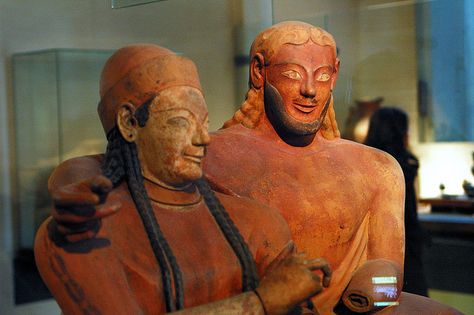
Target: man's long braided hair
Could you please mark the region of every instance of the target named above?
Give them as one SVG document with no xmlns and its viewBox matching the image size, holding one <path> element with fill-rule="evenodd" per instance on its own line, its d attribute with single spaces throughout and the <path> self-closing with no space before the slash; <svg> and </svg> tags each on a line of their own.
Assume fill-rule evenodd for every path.
<svg viewBox="0 0 474 315">
<path fill-rule="evenodd" d="M 162 232 L 154 214 L 152 206 L 144 185 L 144 181 L 141 172 L 136 144 L 128 142 L 121 135 L 116 126 L 107 134 L 108 144 L 102 168 L 103 175 L 110 179 L 115 187 L 125 179 L 147 234 L 152 249 L 161 271 L 166 308 L 166 312 L 170 312 L 184 308 L 184 291 L 182 273 L 172 250 Z M 201 178 L 195 183 L 203 197 L 206 204 L 228 242 L 237 256 L 242 269 L 242 291 L 252 291 L 258 286 L 259 281 L 255 261 L 246 243 L 225 209 L 213 192 L 205 179 Z M 151 104 L 150 100 L 136 110 L 135 116 L 140 127 L 145 126 L 149 113 L 148 109 Z M 175 290 L 173 295 L 172 288 L 173 282 Z"/>
</svg>

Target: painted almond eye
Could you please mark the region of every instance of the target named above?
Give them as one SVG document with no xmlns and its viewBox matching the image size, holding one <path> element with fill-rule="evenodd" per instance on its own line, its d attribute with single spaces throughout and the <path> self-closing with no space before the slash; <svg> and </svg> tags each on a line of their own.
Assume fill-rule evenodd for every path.
<svg viewBox="0 0 474 315">
<path fill-rule="evenodd" d="M 316 80 L 319 81 L 323 81 L 321 82 L 328 81 L 330 79 L 330 75 L 328 73 L 324 73 L 324 72 L 320 74 L 319 74 Z"/>
<path fill-rule="evenodd" d="M 188 128 L 190 124 L 188 119 L 184 117 L 180 116 L 176 116 L 169 119 L 167 121 L 168 124 L 177 127 L 184 128 Z"/>
<path fill-rule="evenodd" d="M 296 71 L 292 70 L 288 70 L 283 72 L 282 71 L 282 76 L 283 75 L 291 79 L 296 80 L 301 80 L 302 78 L 300 74 Z"/>
</svg>

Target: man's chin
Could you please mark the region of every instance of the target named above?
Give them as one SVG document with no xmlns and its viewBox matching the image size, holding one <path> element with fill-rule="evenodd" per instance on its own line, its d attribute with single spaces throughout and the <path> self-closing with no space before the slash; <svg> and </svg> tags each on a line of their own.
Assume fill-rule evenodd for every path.
<svg viewBox="0 0 474 315">
<path fill-rule="evenodd" d="M 321 127 L 329 104 L 329 100 L 325 105 L 321 112 L 317 115 L 313 111 L 309 114 L 305 113 L 306 117 L 313 117 L 314 119 L 308 122 L 299 119 L 292 116 L 291 109 L 286 107 L 279 92 L 273 85 L 268 82 L 265 82 L 264 102 L 266 115 L 277 132 L 283 139 L 285 135 L 298 136 L 310 136 L 316 134 Z M 297 116 L 302 116 L 299 112 Z"/>
<path fill-rule="evenodd" d="M 287 119 L 288 123 L 295 124 L 295 126 L 301 126 L 306 129 L 307 128 L 311 128 L 319 124 L 320 120 L 320 113 L 316 113 L 301 115 L 302 114 L 294 115 L 294 114 L 290 112 L 291 113 L 287 113 L 289 119 Z"/>
<path fill-rule="evenodd" d="M 321 120 L 320 113 L 316 113 L 306 114 L 302 115 L 298 113 L 297 118 L 292 112 L 285 111 L 285 113 L 280 114 L 284 117 L 281 117 L 280 121 L 286 131 L 294 135 L 305 136 L 312 135 L 316 133 L 320 129 L 321 125 Z"/>
<path fill-rule="evenodd" d="M 321 126 L 321 124 L 319 120 L 310 123 L 306 123 L 298 121 L 294 123 L 292 122 L 287 122 L 284 126 L 287 132 L 297 136 L 306 136 L 313 135 L 317 133 Z"/>
</svg>

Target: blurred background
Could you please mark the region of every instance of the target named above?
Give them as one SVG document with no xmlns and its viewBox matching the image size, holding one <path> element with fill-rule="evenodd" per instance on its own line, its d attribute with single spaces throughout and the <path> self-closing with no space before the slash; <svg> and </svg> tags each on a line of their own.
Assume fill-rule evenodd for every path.
<svg viewBox="0 0 474 315">
<path fill-rule="evenodd" d="M 286 20 L 301 20 L 323 28 L 334 34 L 342 67 L 334 94 L 338 125 L 344 137 L 363 143 L 371 114 L 380 107 L 388 106 L 402 108 L 410 117 L 409 148 L 418 157 L 420 165 L 416 186 L 419 202 L 418 211 L 421 224 L 431 239 L 423 255 L 430 297 L 454 306 L 468 314 L 474 314 L 474 189 L 470 183 L 473 179 L 474 120 L 474 0 L 193 0 L 142 1 L 138 0 L 0 0 L 0 314 L 59 314 L 59 310 L 36 273 L 32 250 L 35 231 L 51 210 L 47 190 L 47 179 L 52 169 L 63 160 L 76 156 L 104 152 L 105 139 L 96 111 L 100 71 L 105 61 L 116 48 L 133 43 L 156 43 L 190 58 L 197 64 L 209 110 L 211 130 L 216 130 L 232 115 L 244 99 L 248 77 L 248 51 L 255 36 L 271 24 Z"/>
</svg>

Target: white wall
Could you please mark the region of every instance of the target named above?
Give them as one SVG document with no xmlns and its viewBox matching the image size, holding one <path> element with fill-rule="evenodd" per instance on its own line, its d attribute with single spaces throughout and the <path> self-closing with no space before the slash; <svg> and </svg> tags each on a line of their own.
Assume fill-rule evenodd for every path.
<svg viewBox="0 0 474 315">
<path fill-rule="evenodd" d="M 366 0 L 360 1 L 359 22 L 359 32 L 358 61 L 354 73 L 353 95 L 354 99 L 374 98 L 379 96 L 384 97 L 383 106 L 394 106 L 404 109 L 410 117 L 410 140 L 416 143 L 418 138 L 417 123 L 418 119 L 417 100 L 417 73 L 414 4 L 403 1 L 399 2 L 389 2 L 385 5 L 380 1 Z"/>
<path fill-rule="evenodd" d="M 6 105 L 7 101 L 7 95 L 5 70 L 5 53 L 4 32 L 4 28 L 2 24 L 0 24 L 0 232 L 0 250 L 4 250 L 11 251 L 12 236 L 11 229 L 11 221 L 10 184 L 9 150 L 9 119 L 8 110 Z"/>
<path fill-rule="evenodd" d="M 444 194 L 459 195 L 465 194 L 461 184 L 466 180 L 474 184 L 474 178 L 471 172 L 471 167 L 474 166 L 472 154 L 474 151 L 474 143 L 470 142 L 447 142 L 443 143 L 421 143 L 416 146 L 415 153 L 418 156 L 420 164 L 419 175 L 419 182 L 420 186 L 419 193 L 420 197 L 440 197 L 439 185 L 442 183 L 445 187 Z"/>
<path fill-rule="evenodd" d="M 233 1 L 211 0 L 190 1 L 182 0 L 167 1 L 123 9 L 110 10 L 109 1 L 85 0 L 81 1 L 67 0 L 25 0 L 21 1 L 3 0 L 0 15 L 4 37 L 4 55 L 9 56 L 13 53 L 53 48 L 115 49 L 131 43 L 144 42 L 156 43 L 182 53 L 195 61 L 198 66 L 211 114 L 211 126 L 217 128 L 220 124 L 233 110 L 228 101 L 233 102 L 234 93 L 233 84 L 233 46 L 231 9 Z"/>
</svg>

